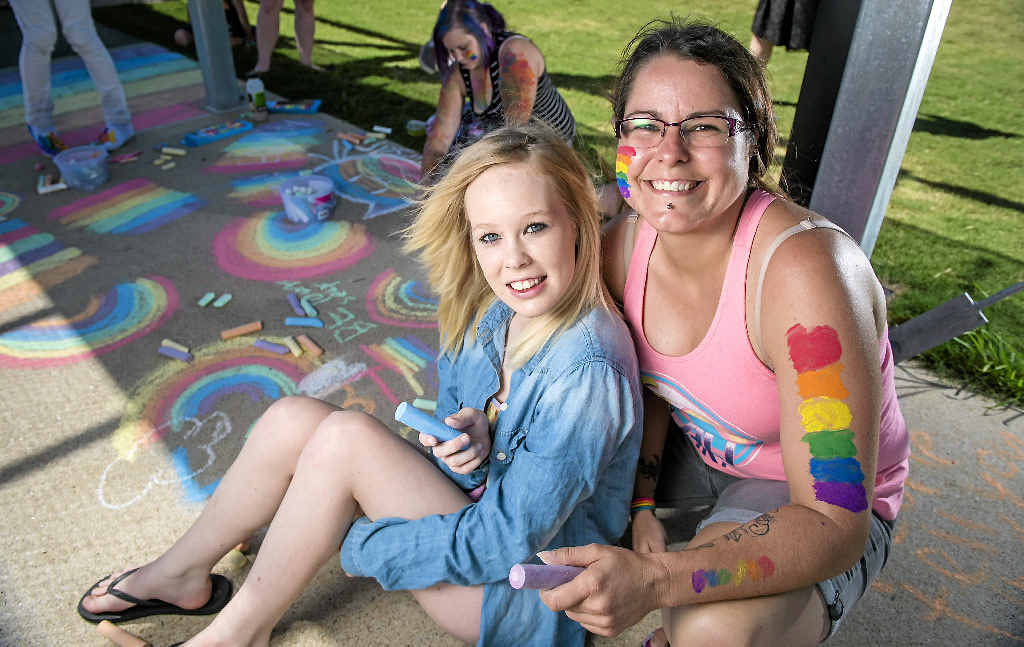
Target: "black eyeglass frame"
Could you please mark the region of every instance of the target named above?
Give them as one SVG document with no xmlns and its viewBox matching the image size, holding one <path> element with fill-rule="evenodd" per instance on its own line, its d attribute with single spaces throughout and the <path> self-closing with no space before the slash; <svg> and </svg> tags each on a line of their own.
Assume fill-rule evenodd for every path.
<svg viewBox="0 0 1024 647">
<path fill-rule="evenodd" d="M 617 139 L 622 138 L 621 129 L 621 125 L 628 121 L 644 119 L 645 120 L 658 122 L 662 124 L 662 130 L 661 139 L 659 143 L 664 140 L 668 127 L 674 126 L 679 127 L 683 123 L 694 119 L 711 117 L 723 119 L 727 121 L 729 125 L 729 138 L 734 137 L 737 133 L 755 130 L 752 126 L 740 119 L 719 114 L 699 114 L 687 118 L 678 122 L 667 122 L 659 118 L 653 117 L 638 116 L 615 120 L 614 125 L 614 134 Z"/>
</svg>

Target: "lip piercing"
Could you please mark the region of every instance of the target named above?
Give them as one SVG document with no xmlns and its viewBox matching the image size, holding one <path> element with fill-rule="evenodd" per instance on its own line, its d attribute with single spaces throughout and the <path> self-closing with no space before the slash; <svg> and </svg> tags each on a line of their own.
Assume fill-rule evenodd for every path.
<svg viewBox="0 0 1024 647">
<path fill-rule="evenodd" d="M 666 207 L 669 210 L 673 210 L 674 208 L 674 207 L 673 203 L 668 203 L 667 202 Z"/>
</svg>

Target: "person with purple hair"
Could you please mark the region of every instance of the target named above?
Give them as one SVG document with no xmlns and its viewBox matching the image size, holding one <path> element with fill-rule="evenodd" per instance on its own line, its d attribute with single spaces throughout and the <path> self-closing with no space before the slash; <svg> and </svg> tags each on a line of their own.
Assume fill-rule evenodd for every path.
<svg viewBox="0 0 1024 647">
<path fill-rule="evenodd" d="M 505 17 L 491 5 L 473 0 L 451 0 L 442 6 L 432 33 L 437 66 L 442 82 L 436 114 L 427 135 L 421 167 L 423 182 L 434 182 L 460 150 L 486 133 L 506 125 L 515 126 L 522 125 L 534 118 L 553 128 L 562 138 L 571 143 L 575 135 L 576 124 L 571 111 L 548 75 L 544 56 L 534 43 L 524 36 L 506 30 Z"/>
</svg>

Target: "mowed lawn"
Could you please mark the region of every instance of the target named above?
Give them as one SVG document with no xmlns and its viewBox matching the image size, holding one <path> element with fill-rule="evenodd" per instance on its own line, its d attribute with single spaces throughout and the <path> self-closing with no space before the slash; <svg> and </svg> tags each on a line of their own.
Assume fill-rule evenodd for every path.
<svg viewBox="0 0 1024 647">
<path fill-rule="evenodd" d="M 977 301 L 1024 279 L 1024 148 L 1024 53 L 1019 42 L 1024 30 L 1024 3 L 1020 0 L 975 0 L 954 3 L 872 261 L 880 279 L 896 293 L 889 306 L 890 324 L 900 323 L 967 291 Z M 293 38 L 291 1 L 281 14 L 281 35 L 271 72 L 263 77 L 269 89 L 288 98 L 323 98 L 323 110 L 364 128 L 377 124 L 393 127 L 395 140 L 420 151 L 424 138 L 406 135 L 403 124 L 409 119 L 426 119 L 433 111 L 440 86 L 436 77 L 423 72 L 416 61 L 419 47 L 429 36 L 440 2 L 389 0 L 361 3 L 338 0 L 316 0 L 317 26 L 313 61 L 325 69 L 321 73 L 299 66 Z M 495 5 L 505 15 L 511 29 L 528 35 L 545 53 L 549 72 L 572 108 L 578 123 L 578 148 L 598 176 L 610 177 L 615 155 L 607 96 L 623 48 L 646 21 L 673 13 L 711 20 L 747 44 L 755 1 L 693 0 L 687 3 L 653 0 L 638 6 L 604 0 L 506 0 Z M 938 372 L 1009 404 L 1024 405 L 1024 292 L 986 309 L 990 324 L 923 356 Z M 181 0 L 144 5 L 125 5 L 94 10 L 98 22 L 175 49 L 171 34 L 187 19 L 186 3 Z M 797 102 L 807 55 L 777 48 L 768 67 L 783 142 L 777 154 L 780 162 Z M 238 47 L 235 52 L 236 72 L 242 76 L 255 63 L 255 48 Z M 255 24 L 259 4 L 247 1 L 250 20 Z"/>
</svg>

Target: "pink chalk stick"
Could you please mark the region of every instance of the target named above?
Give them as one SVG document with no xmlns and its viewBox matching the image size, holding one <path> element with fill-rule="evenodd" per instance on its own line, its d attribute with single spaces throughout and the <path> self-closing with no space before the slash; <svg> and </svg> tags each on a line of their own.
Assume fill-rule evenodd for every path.
<svg viewBox="0 0 1024 647">
<path fill-rule="evenodd" d="M 509 582 L 513 589 L 550 589 L 569 582 L 585 569 L 580 567 L 564 565 L 516 564 L 509 571 Z"/>
</svg>

